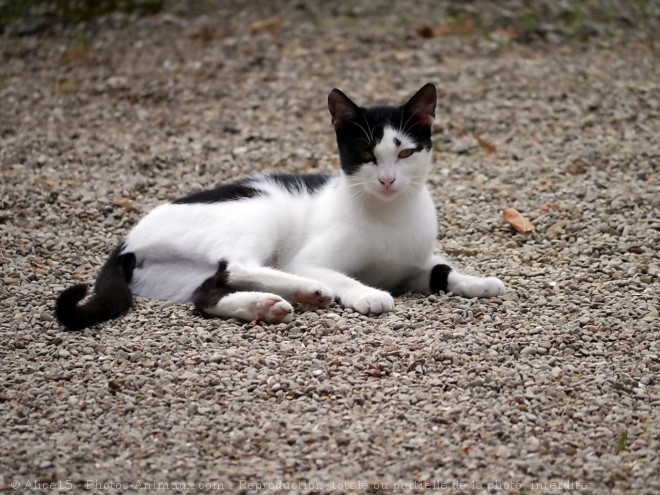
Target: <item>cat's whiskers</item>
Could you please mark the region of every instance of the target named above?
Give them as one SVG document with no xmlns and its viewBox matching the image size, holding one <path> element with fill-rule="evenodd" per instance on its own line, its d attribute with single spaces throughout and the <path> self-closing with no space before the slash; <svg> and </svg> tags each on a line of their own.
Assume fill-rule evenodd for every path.
<svg viewBox="0 0 660 495">
<path fill-rule="evenodd" d="M 373 142 L 373 139 L 371 134 L 367 132 L 367 131 L 362 125 L 355 121 L 351 121 L 351 123 L 352 123 L 359 127 L 363 132 L 365 134 L 367 143 L 370 144 Z M 368 122 L 367 125 L 368 127 Z"/>
<path fill-rule="evenodd" d="M 402 127 L 400 124 L 399 130 L 402 134 L 407 135 L 408 133 L 408 125 L 413 116 L 412 112 L 408 117 L 404 125 Z M 402 113 L 401 120 L 403 116 L 403 114 Z"/>
<path fill-rule="evenodd" d="M 415 195 L 418 189 L 418 184 L 412 183 L 410 185 L 403 190 L 405 198 L 408 199 L 412 199 Z"/>
<path fill-rule="evenodd" d="M 350 192 L 353 197 L 357 202 L 359 207 L 363 209 L 367 199 L 368 193 L 367 189 L 363 184 L 359 183 L 349 183 L 348 186 Z M 357 189 L 357 191 L 353 190 Z"/>
<path fill-rule="evenodd" d="M 348 186 L 350 191 L 351 189 L 351 194 L 356 197 L 364 193 L 366 193 L 366 188 L 362 183 L 356 182 L 358 183 L 349 183 Z M 354 193 L 353 191 L 354 189 L 358 190 Z"/>
<path fill-rule="evenodd" d="M 409 184 L 403 190 L 404 196 L 408 199 L 413 199 L 416 195 L 419 190 L 424 186 L 425 182 L 424 180 L 419 180 L 419 178 L 411 178 Z"/>
<path fill-rule="evenodd" d="M 363 115 L 364 120 L 369 131 L 369 136 L 372 143 L 374 142 L 373 133 L 369 123 L 365 116 Z"/>
</svg>

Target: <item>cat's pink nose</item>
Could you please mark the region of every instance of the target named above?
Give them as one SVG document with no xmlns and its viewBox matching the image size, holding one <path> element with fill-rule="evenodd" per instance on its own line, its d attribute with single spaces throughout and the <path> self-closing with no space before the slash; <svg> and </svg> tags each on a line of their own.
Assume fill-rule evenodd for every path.
<svg viewBox="0 0 660 495">
<path fill-rule="evenodd" d="M 390 189 L 390 188 L 394 182 L 395 182 L 396 178 L 392 177 L 393 178 L 387 177 L 383 178 L 379 178 L 379 182 L 386 188 L 384 189 Z"/>
</svg>

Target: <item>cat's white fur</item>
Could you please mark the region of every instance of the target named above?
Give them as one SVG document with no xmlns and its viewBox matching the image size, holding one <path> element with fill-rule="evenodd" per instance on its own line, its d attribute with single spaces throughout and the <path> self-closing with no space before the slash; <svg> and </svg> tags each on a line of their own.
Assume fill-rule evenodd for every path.
<svg viewBox="0 0 660 495">
<path fill-rule="evenodd" d="M 386 126 L 381 142 L 374 149 L 377 164 L 366 164 L 353 174 L 336 176 L 314 193 L 292 193 L 265 176 L 255 178 L 250 185 L 267 193 L 252 198 L 208 204 L 163 204 L 147 215 L 127 236 L 123 252 L 134 252 L 137 262 L 130 288 L 138 295 L 189 303 L 194 290 L 217 270 L 218 260 L 228 260 L 229 281 L 251 290 L 227 295 L 206 312 L 220 316 L 277 322 L 291 320 L 291 302 L 315 302 L 322 306 L 337 296 L 345 306 L 365 314 L 391 311 L 394 307 L 393 297 L 386 290 L 399 289 L 428 292 L 431 269 L 438 263 L 449 264 L 443 257 L 433 254 L 437 233 L 436 210 L 425 182 L 432 158 L 429 151 L 421 150 L 404 159 L 397 158 L 400 150 L 416 146 L 406 134 Z M 498 279 L 466 276 L 453 269 L 448 277 L 448 291 L 467 297 L 483 297 L 504 293 L 504 284 Z"/>
</svg>

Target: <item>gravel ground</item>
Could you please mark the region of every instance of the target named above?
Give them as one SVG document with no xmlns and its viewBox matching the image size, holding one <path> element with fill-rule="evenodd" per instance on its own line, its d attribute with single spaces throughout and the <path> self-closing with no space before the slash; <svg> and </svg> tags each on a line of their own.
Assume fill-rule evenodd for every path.
<svg viewBox="0 0 660 495">
<path fill-rule="evenodd" d="M 660 48 L 657 17 L 629 18 L 623 29 L 597 22 L 581 23 L 579 40 L 571 26 L 542 24 L 542 35 L 518 39 L 506 21 L 519 4 L 485 5 L 476 24 L 437 2 L 364 2 L 336 2 L 333 13 L 322 13 L 313 2 L 227 2 L 223 11 L 183 17 L 166 14 L 143 18 L 114 15 L 82 24 L 58 25 L 19 36 L 8 31 L 0 42 L 1 285 L 0 348 L 0 490 L 25 491 L 51 483 L 103 493 L 142 492 L 146 483 L 169 483 L 169 492 L 405 493 L 660 493 L 660 332 L 658 323 L 660 262 Z M 403 295 L 394 312 L 374 319 L 336 307 L 297 315 L 291 324 L 264 326 L 202 318 L 189 307 L 140 298 L 129 316 L 80 333 L 66 333 L 52 318 L 53 297 L 71 283 L 91 280 L 113 246 L 144 213 L 163 201 L 227 180 L 263 171 L 333 171 L 338 165 L 326 104 L 327 91 L 337 86 L 362 103 L 397 102 L 429 80 L 438 84 L 435 167 L 430 179 L 441 220 L 439 246 L 468 272 L 500 276 L 509 289 L 501 298 L 470 300 L 447 295 Z M 516 234 L 500 217 L 506 207 L 517 208 L 536 228 L 531 235 Z"/>
</svg>

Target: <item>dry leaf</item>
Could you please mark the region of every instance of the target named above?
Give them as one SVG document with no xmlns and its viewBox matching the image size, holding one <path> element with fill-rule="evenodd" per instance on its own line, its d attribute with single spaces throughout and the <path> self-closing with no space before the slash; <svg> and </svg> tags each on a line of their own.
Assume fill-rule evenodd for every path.
<svg viewBox="0 0 660 495">
<path fill-rule="evenodd" d="M 455 34 L 456 31 L 454 26 L 452 25 L 442 25 L 444 26 L 439 26 L 433 29 L 433 35 L 439 37 L 449 36 L 450 35 Z"/>
<path fill-rule="evenodd" d="M 474 24 L 470 21 L 469 21 L 465 23 L 460 27 L 460 34 L 467 35 L 472 34 L 475 32 L 475 28 Z"/>
<path fill-rule="evenodd" d="M 480 137 L 477 133 L 472 133 L 473 136 L 479 145 L 479 146 L 483 148 L 487 153 L 492 154 L 497 152 L 497 150 L 496 146 Z"/>
<path fill-rule="evenodd" d="M 278 34 L 281 30 L 281 19 L 278 17 L 274 17 L 269 19 L 261 20 L 253 22 L 250 27 L 250 33 L 255 34 L 265 31 L 269 31 L 273 34 Z"/>
<path fill-rule="evenodd" d="M 520 233 L 525 234 L 532 232 L 534 229 L 533 225 L 514 208 L 508 208 L 502 211 L 502 215 L 503 219 L 513 227 L 516 231 Z"/>
<path fill-rule="evenodd" d="M 115 379 L 110 379 L 108 382 L 108 386 L 110 389 L 115 391 L 123 389 L 122 388 L 122 386 L 121 382 Z"/>
<path fill-rule="evenodd" d="M 546 229 L 546 236 L 550 239 L 554 239 L 558 236 L 560 231 L 564 229 L 569 222 L 565 220 L 560 220 L 552 225 Z"/>
<path fill-rule="evenodd" d="M 127 209 L 131 207 L 132 203 L 130 199 L 126 198 L 122 198 L 114 200 L 113 199 L 113 204 L 120 207 L 125 208 Z"/>
<path fill-rule="evenodd" d="M 61 58 L 64 63 L 68 63 L 80 58 L 84 56 L 88 52 L 88 48 L 82 47 L 75 47 L 68 50 L 63 53 Z"/>
<path fill-rule="evenodd" d="M 431 38 L 435 36 L 433 28 L 427 25 L 420 27 L 416 29 L 416 33 L 419 37 L 424 38 Z"/>
<path fill-rule="evenodd" d="M 500 35 L 504 37 L 508 38 L 512 40 L 518 39 L 519 35 L 515 30 L 508 28 L 500 28 L 495 30 L 494 30 L 493 34 Z"/>
<path fill-rule="evenodd" d="M 31 268 L 33 272 L 43 275 L 47 274 L 47 271 L 42 267 L 36 263 L 32 262 L 31 264 Z"/>
<path fill-rule="evenodd" d="M 385 357 L 390 356 L 400 356 L 400 350 L 398 347 L 391 345 L 393 346 L 387 346 L 382 350 L 380 354 Z"/>
<path fill-rule="evenodd" d="M 474 33 L 475 27 L 473 23 L 469 20 L 464 22 L 458 21 L 434 27 L 426 25 L 418 27 L 415 31 L 418 36 L 422 38 L 444 37 L 454 35 L 469 35 Z"/>
</svg>

